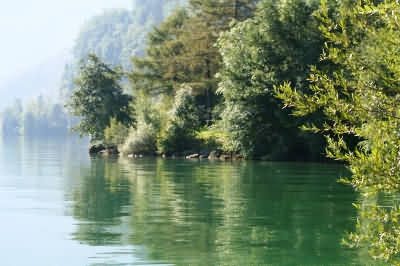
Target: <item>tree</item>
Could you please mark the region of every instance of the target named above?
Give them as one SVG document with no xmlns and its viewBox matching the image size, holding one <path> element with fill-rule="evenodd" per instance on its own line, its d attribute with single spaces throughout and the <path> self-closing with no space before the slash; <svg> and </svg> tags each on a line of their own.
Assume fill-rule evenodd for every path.
<svg viewBox="0 0 400 266">
<path fill-rule="evenodd" d="M 288 83 L 278 89 L 277 97 L 284 101 L 285 105 L 294 108 L 294 115 L 302 116 L 319 111 L 323 112 L 328 121 L 321 126 L 311 124 L 304 128 L 316 132 L 322 132 L 328 139 L 327 155 L 331 158 L 346 162 L 352 173 L 351 179 L 342 180 L 361 192 L 367 204 L 356 205 L 360 212 L 361 218 L 358 222 L 356 233 L 350 234 L 348 244 L 354 247 L 365 246 L 373 258 L 385 260 L 393 264 L 400 264 L 400 240 L 399 207 L 397 202 L 390 206 L 383 206 L 379 200 L 369 200 L 379 192 L 379 198 L 392 197 L 396 196 L 400 188 L 400 137 L 399 133 L 400 123 L 400 56 L 399 52 L 400 42 L 400 7 L 397 1 L 377 1 L 362 0 L 344 2 L 337 19 L 330 17 L 326 1 L 323 1 L 319 14 L 321 32 L 327 39 L 322 58 L 324 62 L 335 66 L 328 69 L 314 67 L 310 75 L 311 86 L 309 92 L 297 91 Z M 344 137 L 352 134 L 362 140 L 354 150 L 350 148 Z"/>
<path fill-rule="evenodd" d="M 198 107 L 196 106 L 195 99 L 192 92 L 192 88 L 183 85 L 176 93 L 174 104 L 170 115 L 171 117 L 166 128 L 164 136 L 161 139 L 161 150 L 163 153 L 170 154 L 174 152 L 183 152 L 189 150 L 197 149 L 198 144 L 195 133 L 200 128 L 200 117 Z"/>
<path fill-rule="evenodd" d="M 1 125 L 0 132 L 2 136 L 18 136 L 21 132 L 20 133 L 21 126 L 22 104 L 20 100 L 16 100 L 13 106 L 11 107 L 6 108 L 0 115 L 1 120 L 0 118 Z"/>
<path fill-rule="evenodd" d="M 86 57 L 90 53 L 94 53 L 102 58 L 105 63 L 115 66 L 120 65 L 126 71 L 132 71 L 131 58 L 133 56 L 142 57 L 144 53 L 148 33 L 178 7 L 186 4 L 187 0 L 132 0 L 133 10 L 115 9 L 109 10 L 90 18 L 82 27 L 73 47 L 73 57 L 64 70 L 60 92 L 60 96 L 64 100 L 68 99 L 74 86 L 73 81 L 79 70 L 79 63 L 81 59 Z"/>
<path fill-rule="evenodd" d="M 238 20 L 243 20 L 251 16 L 257 0 L 238 0 L 233 2 L 227 0 L 221 1 L 213 0 L 199 1 L 191 0 L 187 9 L 179 9 L 149 35 L 147 54 L 144 58 L 133 58 L 134 70 L 129 76 L 135 88 L 145 88 L 153 94 L 165 94 L 172 96 L 185 84 L 192 88 L 198 105 L 203 108 L 205 114 L 202 120 L 202 124 L 209 124 L 212 119 L 211 115 L 213 107 L 219 103 L 220 97 L 215 94 L 218 80 L 215 76 L 221 65 L 221 56 L 215 44 L 221 32 L 230 28 L 233 21 Z"/>
<path fill-rule="evenodd" d="M 179 59 L 184 56 L 183 45 L 180 39 L 183 30 L 183 26 L 188 17 L 187 11 L 183 9 L 179 9 L 164 21 L 160 26 L 155 28 L 148 36 L 148 46 L 145 58 L 135 57 L 132 59 L 134 67 L 134 71 L 127 74 L 136 90 L 144 90 L 152 94 L 173 94 L 180 84 L 188 81 L 189 73 Z"/>
<path fill-rule="evenodd" d="M 298 130 L 299 122 L 291 118 L 288 111 L 281 109 L 282 105 L 274 96 L 274 87 L 286 81 L 292 82 L 297 90 L 305 90 L 308 85 L 309 64 L 319 64 L 319 58 L 323 45 L 323 39 L 318 30 L 317 20 L 313 17 L 313 13 L 318 7 L 318 3 L 314 1 L 299 1 L 295 0 L 281 1 L 264 0 L 259 4 L 254 17 L 236 25 L 230 30 L 222 34 L 218 44 L 222 58 L 222 67 L 219 74 L 220 79 L 219 90 L 225 100 L 225 108 L 222 114 L 222 126 L 230 135 L 230 147 L 232 151 L 240 152 L 247 157 L 267 156 L 272 160 L 293 159 L 318 159 L 322 151 L 316 147 L 321 146 L 321 138 L 312 138 Z"/>
<path fill-rule="evenodd" d="M 115 68 L 111 68 L 103 62 L 95 54 L 89 54 L 86 62 L 82 61 L 79 76 L 75 81 L 77 87 L 73 92 L 67 106 L 73 115 L 81 117 L 80 122 L 73 128 L 82 134 L 91 136 L 91 141 L 104 141 L 104 131 L 110 124 L 112 118 L 124 125 L 128 127 L 133 125 L 135 121 L 133 115 L 133 111 L 131 106 L 132 96 L 124 94 L 119 82 L 122 77 L 121 69 Z"/>
<path fill-rule="evenodd" d="M 192 74 L 191 80 L 187 83 L 194 91 L 198 96 L 197 102 L 204 108 L 205 114 L 205 123 L 209 126 L 211 121 L 216 119 L 212 116 L 212 111 L 215 106 L 221 103 L 221 98 L 216 92 L 219 80 L 216 75 L 220 69 L 222 60 L 220 52 L 216 44 L 220 34 L 230 29 L 235 22 L 242 21 L 252 17 L 254 11 L 258 0 L 237 0 L 233 1 L 229 0 L 189 0 L 190 19 L 185 23 L 184 32 L 182 39 L 185 49 L 186 68 L 190 70 Z"/>
</svg>

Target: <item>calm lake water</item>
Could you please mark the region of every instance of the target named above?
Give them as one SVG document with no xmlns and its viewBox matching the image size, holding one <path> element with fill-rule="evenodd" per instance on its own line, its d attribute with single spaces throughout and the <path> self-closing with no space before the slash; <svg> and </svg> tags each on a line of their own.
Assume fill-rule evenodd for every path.
<svg viewBox="0 0 400 266">
<path fill-rule="evenodd" d="M 76 139 L 34 140 L 19 138 L 2 140 L 0 146 L 0 264 L 5 266 L 12 265 L 66 266 L 83 265 L 364 265 L 362 252 L 344 247 L 340 243 L 346 232 L 353 231 L 357 213 L 350 203 L 357 201 L 357 195 L 348 187 L 337 183 L 337 178 L 347 173 L 342 167 L 325 164 L 279 163 L 259 162 L 222 162 L 154 159 L 116 159 L 90 158 L 87 154 L 87 143 Z"/>
</svg>

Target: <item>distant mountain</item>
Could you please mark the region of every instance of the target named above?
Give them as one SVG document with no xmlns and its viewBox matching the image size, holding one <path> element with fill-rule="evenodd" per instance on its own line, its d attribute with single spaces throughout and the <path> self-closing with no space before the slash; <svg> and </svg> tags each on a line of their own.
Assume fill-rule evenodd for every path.
<svg viewBox="0 0 400 266">
<path fill-rule="evenodd" d="M 71 53 L 64 51 L 58 55 L 41 62 L 27 71 L 21 72 L 18 76 L 0 84 L 0 111 L 7 107 L 11 106 L 18 97 L 24 102 L 40 95 L 57 101 L 66 99 L 74 86 L 73 81 L 77 74 L 79 61 L 90 53 L 94 53 L 103 58 L 106 63 L 116 65 L 120 65 L 128 72 L 131 68 L 131 56 L 143 56 L 146 45 L 148 32 L 160 23 L 175 9 L 186 4 L 189 0 L 132 0 L 132 10 L 122 9 L 112 9 L 106 10 L 102 13 L 89 19 L 82 27 L 80 33 L 77 37 Z"/>
<path fill-rule="evenodd" d="M 131 57 L 144 55 L 147 42 L 147 35 L 175 9 L 185 4 L 188 0 L 133 0 L 133 10 L 123 9 L 109 9 L 98 15 L 90 18 L 82 27 L 80 33 L 77 37 L 70 53 L 64 52 L 41 63 L 27 71 L 22 72 L 16 77 L 0 85 L 0 135 L 7 136 L 12 136 L 21 134 L 27 136 L 43 136 L 65 134 L 75 119 L 69 116 L 63 106 L 68 99 L 75 85 L 73 81 L 78 75 L 80 61 L 84 59 L 90 53 L 94 53 L 103 58 L 107 64 L 122 66 L 125 71 L 132 70 Z"/>
<path fill-rule="evenodd" d="M 54 100 L 59 99 L 59 91 L 60 83 L 66 63 L 70 60 L 70 54 L 67 50 L 40 63 L 36 66 L 20 74 L 0 85 L 0 111 L 13 104 L 17 98 L 21 99 L 23 102 L 40 95 L 44 95 Z"/>
<path fill-rule="evenodd" d="M 154 27 L 158 25 L 175 9 L 186 4 L 189 0 L 133 0 L 132 5 L 132 10 L 120 9 L 115 9 L 107 10 L 102 14 L 92 17 L 83 26 L 73 48 L 73 58 L 65 68 L 61 84 L 60 93 L 66 100 L 68 98 L 74 85 L 72 81 L 77 76 L 78 68 L 78 63 L 90 53 L 94 53 L 105 61 L 105 63 L 109 64 L 122 66 L 125 71 L 131 71 L 131 58 L 134 56 L 143 56 L 147 42 L 147 35 Z"/>
</svg>

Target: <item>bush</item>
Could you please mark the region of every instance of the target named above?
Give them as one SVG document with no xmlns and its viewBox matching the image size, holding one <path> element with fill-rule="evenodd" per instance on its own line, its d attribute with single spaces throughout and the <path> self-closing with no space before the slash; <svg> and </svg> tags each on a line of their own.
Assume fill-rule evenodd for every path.
<svg viewBox="0 0 400 266">
<path fill-rule="evenodd" d="M 154 129 L 151 125 L 143 123 L 139 123 L 137 129 L 132 129 L 128 137 L 122 147 L 121 152 L 126 155 L 131 154 L 137 154 L 150 155 L 156 153 L 156 133 Z"/>
<path fill-rule="evenodd" d="M 181 153 L 188 150 L 193 151 L 199 149 L 199 142 L 196 137 L 195 132 L 190 129 L 184 127 L 180 124 L 175 121 L 170 121 L 170 122 L 164 135 L 162 135 L 159 144 L 159 148 L 162 153 L 166 154 Z"/>
<path fill-rule="evenodd" d="M 121 123 L 119 122 L 114 118 L 112 118 L 110 124 L 110 126 L 106 128 L 104 132 L 105 140 L 105 144 L 108 145 L 116 145 L 118 146 L 123 144 L 128 135 L 129 131 L 129 129 Z"/>
<path fill-rule="evenodd" d="M 204 129 L 197 133 L 197 138 L 200 143 L 202 149 L 205 149 L 210 151 L 215 150 L 219 150 L 228 151 L 228 138 L 229 138 L 228 134 L 221 130 L 206 128 L 208 129 Z"/>
<path fill-rule="evenodd" d="M 180 153 L 187 150 L 195 150 L 199 148 L 199 140 L 195 137 L 200 126 L 200 112 L 197 106 L 192 92 L 192 88 L 188 86 L 182 86 L 177 92 L 174 104 L 170 113 L 170 117 L 165 130 L 161 135 L 159 143 L 159 148 L 162 153 L 170 154 L 175 153 Z"/>
</svg>

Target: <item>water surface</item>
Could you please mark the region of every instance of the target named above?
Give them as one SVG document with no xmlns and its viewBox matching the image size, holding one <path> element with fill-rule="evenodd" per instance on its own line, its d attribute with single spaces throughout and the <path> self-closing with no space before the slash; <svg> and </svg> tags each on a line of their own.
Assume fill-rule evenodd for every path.
<svg viewBox="0 0 400 266">
<path fill-rule="evenodd" d="M 357 200 L 357 195 L 348 187 L 337 183 L 337 177 L 347 174 L 343 167 L 326 164 L 279 163 L 261 162 L 223 162 L 155 159 L 91 158 L 87 155 L 87 143 L 76 139 L 38 140 L 18 138 L 3 140 L 0 144 L 0 259 L 1 265 L 69 265 L 294 265 L 363 265 L 364 259 L 359 251 L 346 248 L 340 244 L 346 232 L 353 231 L 357 214 L 351 203 Z"/>
</svg>

